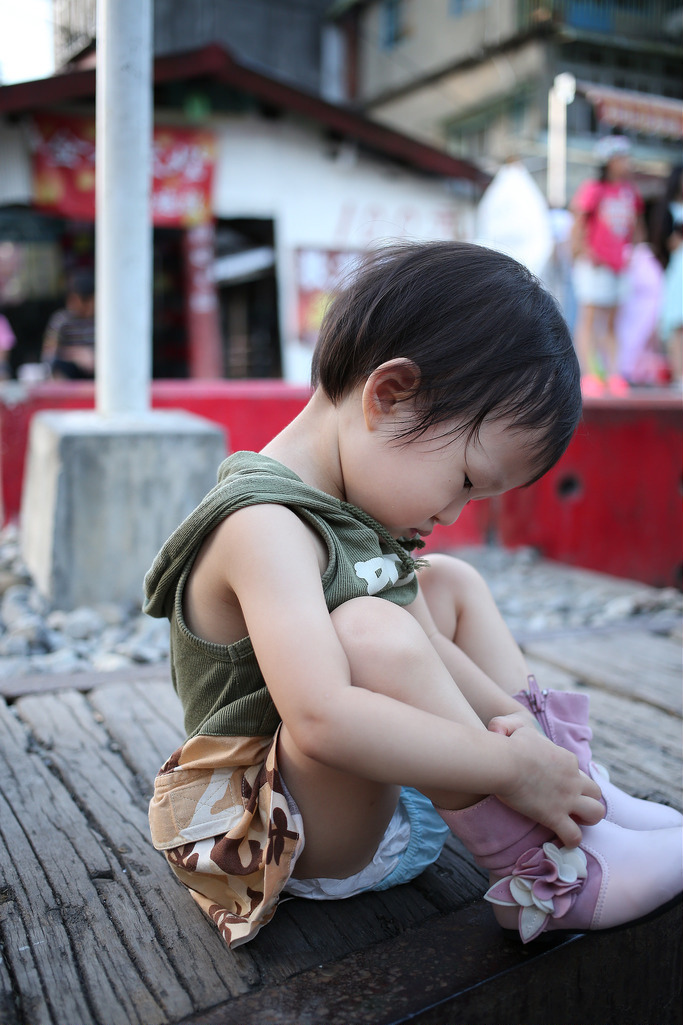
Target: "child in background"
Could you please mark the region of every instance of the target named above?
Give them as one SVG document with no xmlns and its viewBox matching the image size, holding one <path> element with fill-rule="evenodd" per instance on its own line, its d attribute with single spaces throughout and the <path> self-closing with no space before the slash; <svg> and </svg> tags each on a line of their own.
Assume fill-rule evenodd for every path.
<svg viewBox="0 0 683 1025">
<path fill-rule="evenodd" d="M 47 324 L 43 341 L 42 360 L 50 366 L 52 376 L 57 379 L 93 380 L 95 375 L 95 274 L 89 270 L 80 270 L 72 275 L 69 283 L 65 308 L 54 313 Z"/>
<path fill-rule="evenodd" d="M 683 165 L 678 164 L 671 171 L 658 212 L 656 228 L 656 251 L 665 272 L 664 289 L 660 319 L 660 335 L 668 353 L 672 385 L 679 389 L 683 386 Z"/>
<path fill-rule="evenodd" d="M 648 238 L 634 245 L 631 259 L 625 274 L 625 297 L 618 309 L 615 323 L 619 357 L 619 373 L 632 385 L 661 385 L 667 382 L 667 361 L 661 350 L 659 331 L 659 321 L 664 288 L 664 271 L 654 250 L 652 228 L 654 211 L 651 204 L 645 208 L 644 225 Z"/>
<path fill-rule="evenodd" d="M 145 579 L 147 613 L 170 618 L 173 682 L 183 704 L 188 739 L 160 770 L 149 812 L 153 841 L 232 947 L 245 942 L 272 918 L 283 892 L 313 899 L 337 899 L 410 881 L 437 858 L 450 829 L 491 874 L 490 900 L 502 925 L 518 929 L 525 942 L 547 930 L 605 928 L 637 919 L 681 892 L 681 816 L 668 807 L 633 799 L 610 784 L 591 760 L 585 697 L 539 691 L 482 578 L 464 562 L 444 556 L 414 557 L 435 525 L 452 523 L 468 503 L 538 480 L 564 452 L 581 414 L 579 370 L 571 339 L 554 300 L 528 271 L 504 254 L 464 243 L 432 243 L 378 251 L 328 309 L 313 359 L 313 395 L 302 413 L 259 453 L 236 452 L 222 464 L 217 485 L 165 544 Z"/>
<path fill-rule="evenodd" d="M 575 331 L 575 341 L 582 374 L 582 388 L 584 395 L 595 396 L 607 391 L 617 396 L 628 393 L 628 384 L 619 372 L 615 321 L 617 310 L 623 299 L 626 281 L 625 274 L 630 258 L 632 245 L 643 207 L 642 199 L 630 181 L 630 144 L 623 136 L 610 136 L 601 140 L 597 148 L 596 155 L 601 165 L 599 179 L 583 182 L 570 206 L 575 217 L 572 235 L 572 251 L 574 259 L 573 284 L 579 308 Z"/>
<path fill-rule="evenodd" d="M 10 377 L 11 373 L 9 362 L 9 355 L 16 342 L 16 338 L 13 330 L 7 318 L 0 311 L 0 380 L 4 380 Z"/>
</svg>

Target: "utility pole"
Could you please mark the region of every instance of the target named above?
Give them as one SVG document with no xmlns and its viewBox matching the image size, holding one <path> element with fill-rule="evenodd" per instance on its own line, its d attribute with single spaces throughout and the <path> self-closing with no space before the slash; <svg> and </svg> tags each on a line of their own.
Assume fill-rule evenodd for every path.
<svg viewBox="0 0 683 1025">
<path fill-rule="evenodd" d="M 96 170 L 96 410 L 104 416 L 142 413 L 150 409 L 152 346 L 152 248 L 151 189 L 153 113 L 152 86 L 152 0 L 97 0 Z"/>
<path fill-rule="evenodd" d="M 218 426 L 181 411 L 151 411 L 152 265 L 151 166 L 153 121 L 151 0 L 97 0 L 96 186 L 96 410 L 42 411 L 33 416 L 21 516 L 22 553 L 40 591 L 62 609 L 104 601 L 141 601 L 143 576 L 162 543 L 215 483 L 217 467 L 225 456 L 225 437 Z"/>
<path fill-rule="evenodd" d="M 548 102 L 547 184 L 547 199 L 550 207 L 563 208 L 566 203 L 566 119 L 567 121 L 566 108 L 575 99 L 576 80 L 569 72 L 557 75 L 549 91 Z"/>
</svg>

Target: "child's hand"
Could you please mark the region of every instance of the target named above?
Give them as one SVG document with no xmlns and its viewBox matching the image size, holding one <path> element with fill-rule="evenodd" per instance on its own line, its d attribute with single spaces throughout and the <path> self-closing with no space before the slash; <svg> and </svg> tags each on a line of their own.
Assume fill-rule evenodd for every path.
<svg viewBox="0 0 683 1025">
<path fill-rule="evenodd" d="M 521 708 L 519 712 L 496 716 L 489 721 L 487 729 L 491 732 L 506 736 L 510 736 L 517 730 L 525 726 L 530 726 L 536 729 L 541 733 L 543 732 L 539 725 L 530 713 Z"/>
<path fill-rule="evenodd" d="M 597 784 L 578 769 L 577 759 L 573 754 L 557 746 L 533 729 L 525 726 L 518 726 L 508 733 L 510 746 L 514 746 L 515 773 L 509 787 L 496 795 L 506 804 L 535 821 L 551 829 L 567 847 L 577 846 L 581 840 L 581 831 L 577 823 L 595 824 L 604 816 L 605 810 L 600 800 L 600 790 Z M 514 715 L 503 719 L 516 720 Z"/>
</svg>

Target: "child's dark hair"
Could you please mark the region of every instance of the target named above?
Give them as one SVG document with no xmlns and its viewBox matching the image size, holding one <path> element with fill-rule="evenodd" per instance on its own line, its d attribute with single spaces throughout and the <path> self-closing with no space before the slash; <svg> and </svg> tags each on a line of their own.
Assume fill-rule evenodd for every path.
<svg viewBox="0 0 683 1025">
<path fill-rule="evenodd" d="M 312 380 L 335 404 L 383 363 L 402 356 L 416 363 L 421 376 L 410 398 L 419 397 L 421 413 L 406 429 L 403 438 L 415 437 L 436 425 L 458 423 L 457 433 L 474 440 L 485 419 L 508 419 L 513 428 L 538 431 L 537 479 L 557 461 L 566 448 L 581 416 L 580 372 L 570 334 L 556 301 L 527 269 L 508 256 L 472 243 L 437 242 L 424 244 L 402 244 L 370 254 L 359 273 L 338 294 L 326 312 L 313 358 Z"/>
<path fill-rule="evenodd" d="M 93 298 L 95 294 L 95 277 L 93 271 L 86 269 L 81 269 L 73 273 L 70 278 L 68 284 L 68 292 L 75 295 L 84 300 Z"/>
</svg>

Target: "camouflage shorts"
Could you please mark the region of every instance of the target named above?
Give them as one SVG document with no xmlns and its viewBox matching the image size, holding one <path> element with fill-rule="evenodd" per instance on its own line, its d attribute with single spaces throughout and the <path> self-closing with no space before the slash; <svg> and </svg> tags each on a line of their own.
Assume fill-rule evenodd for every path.
<svg viewBox="0 0 683 1025">
<path fill-rule="evenodd" d="M 249 941 L 274 915 L 280 894 L 303 846 L 303 828 L 300 815 L 287 793 L 277 767 L 277 734 L 273 737 L 228 737 L 198 736 L 189 740 L 170 757 L 157 776 L 149 811 L 153 846 L 163 851 L 177 877 L 186 885 L 194 899 L 215 924 L 230 947 Z"/>
</svg>

